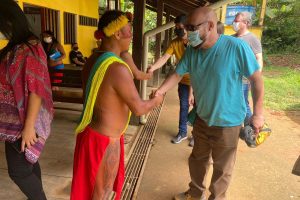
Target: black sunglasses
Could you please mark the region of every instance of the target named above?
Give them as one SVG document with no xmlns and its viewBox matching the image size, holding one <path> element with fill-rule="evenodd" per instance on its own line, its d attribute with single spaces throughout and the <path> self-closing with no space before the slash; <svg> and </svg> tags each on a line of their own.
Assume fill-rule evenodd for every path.
<svg viewBox="0 0 300 200">
<path fill-rule="evenodd" d="M 185 24 L 184 26 L 187 31 L 193 31 L 198 30 L 200 26 L 208 22 L 209 21 L 204 21 L 206 22 L 203 22 L 197 25 Z"/>
</svg>

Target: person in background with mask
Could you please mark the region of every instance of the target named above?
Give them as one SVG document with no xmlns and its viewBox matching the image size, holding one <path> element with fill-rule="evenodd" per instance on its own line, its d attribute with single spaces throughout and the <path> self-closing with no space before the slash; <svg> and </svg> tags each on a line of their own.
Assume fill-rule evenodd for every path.
<svg viewBox="0 0 300 200">
<path fill-rule="evenodd" d="M 44 31 L 42 34 L 42 44 L 46 53 L 48 66 L 49 69 L 60 70 L 64 68 L 63 59 L 66 57 L 65 52 L 63 47 L 57 40 L 54 35 L 51 31 Z M 50 73 L 51 83 L 61 83 L 62 81 L 63 73 L 52 72 Z M 58 87 L 52 87 L 52 90 L 58 90 Z"/>
<path fill-rule="evenodd" d="M 155 62 L 147 71 L 153 73 L 157 69 L 161 68 L 173 54 L 175 56 L 178 63 L 184 54 L 188 42 L 187 37 L 187 33 L 184 28 L 184 24 L 186 20 L 186 15 L 183 14 L 176 17 L 175 22 L 175 29 L 174 31 L 177 37 L 173 40 L 171 42 L 169 46 L 164 55 Z M 172 143 L 177 144 L 188 138 L 187 137 L 187 122 L 189 107 L 190 105 L 193 106 L 194 100 L 192 88 L 190 85 L 190 79 L 189 74 L 185 74 L 181 80 L 178 85 L 178 93 L 180 102 L 179 123 L 179 130 L 177 134 L 171 141 Z M 188 145 L 193 146 L 193 137 Z"/>
<path fill-rule="evenodd" d="M 78 43 L 73 43 L 72 46 L 72 50 L 69 55 L 69 58 L 72 64 L 75 64 L 77 66 L 83 66 L 85 64 L 86 60 L 86 59 L 83 55 L 79 50 Z"/>
<path fill-rule="evenodd" d="M 188 46 L 174 73 L 168 77 L 152 96 L 162 95 L 176 85 L 182 78 L 184 74 L 189 73 L 195 97 L 195 102 L 197 106 L 197 116 L 193 126 L 194 147 L 189 158 L 189 168 L 191 179 L 188 191 L 175 196 L 175 200 L 204 200 L 206 192 L 205 178 L 209 167 L 209 160 L 212 156 L 213 164 L 213 172 L 210 187 L 209 186 L 210 194 L 208 200 L 225 200 L 235 161 L 240 130 L 246 114 L 246 106 L 243 100 L 242 81 L 243 77 L 247 77 L 251 81 L 254 112 L 250 120 L 257 135 L 264 123 L 263 108 L 264 85 L 259 65 L 250 47 L 243 41 L 239 39 L 217 33 L 217 18 L 216 13 L 212 9 L 205 7 L 201 7 L 196 9 L 188 16 L 185 28 L 188 32 L 188 39 L 191 46 Z"/>
<path fill-rule="evenodd" d="M 248 12 L 239 12 L 235 17 L 235 19 L 233 23 L 233 28 L 236 33 L 233 36 L 243 40 L 250 46 L 256 58 L 256 59 L 260 66 L 260 70 L 261 72 L 263 67 L 263 63 L 262 46 L 260 40 L 252 33 L 249 30 L 249 28 L 252 24 L 252 14 Z M 243 81 L 244 100 L 245 100 L 247 111 L 246 117 L 244 121 L 244 124 L 248 124 L 250 119 L 252 115 L 251 109 L 249 105 L 248 96 L 249 91 L 250 87 L 250 84 L 247 78 L 244 78 Z"/>
<path fill-rule="evenodd" d="M 3 49 L 0 49 L 0 141 L 5 141 L 5 153 L 9 176 L 29 200 L 46 200 L 46 196 L 43 188 L 41 170 L 38 160 L 51 131 L 51 122 L 53 118 L 53 107 L 51 87 L 47 66 L 47 57 L 39 40 L 30 30 L 28 22 L 23 12 L 16 2 L 12 0 L 1 0 L 0 13 L 0 39 L 5 39 L 9 41 Z M 8 197 L 4 199 L 14 199 L 11 193 L 11 198 Z"/>
</svg>

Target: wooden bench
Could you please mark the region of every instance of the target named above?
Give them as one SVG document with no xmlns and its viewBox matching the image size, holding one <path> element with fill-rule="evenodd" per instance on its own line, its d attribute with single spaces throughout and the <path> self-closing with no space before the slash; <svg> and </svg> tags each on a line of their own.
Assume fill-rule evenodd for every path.
<svg viewBox="0 0 300 200">
<path fill-rule="evenodd" d="M 49 70 L 51 80 L 53 77 L 53 73 L 62 73 L 63 75 L 60 79 L 59 77 L 55 77 L 56 80 L 60 80 L 63 82 L 59 83 L 52 83 L 52 87 L 58 87 L 58 90 L 52 90 L 53 100 L 54 101 L 70 103 L 77 103 L 82 104 L 83 102 L 82 78 L 82 68 L 80 67 L 75 66 L 71 65 L 65 65 L 65 68 L 60 70 L 50 69 Z"/>
</svg>

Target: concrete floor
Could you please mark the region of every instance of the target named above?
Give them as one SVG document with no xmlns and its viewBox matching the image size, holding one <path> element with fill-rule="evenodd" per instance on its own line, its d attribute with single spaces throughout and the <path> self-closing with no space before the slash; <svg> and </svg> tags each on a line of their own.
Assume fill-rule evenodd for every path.
<svg viewBox="0 0 300 200">
<path fill-rule="evenodd" d="M 300 153 L 300 117 L 299 112 L 285 114 L 274 112 L 266 111 L 267 121 L 273 131 L 272 136 L 263 144 L 255 149 L 250 149 L 240 140 L 236 164 L 231 184 L 228 191 L 228 200 L 295 200 L 300 199 L 300 178 L 291 174 L 292 167 L 297 158 Z M 177 133 L 179 105 L 176 88 L 167 95 L 158 126 L 153 147 L 151 151 L 139 190 L 137 200 L 171 200 L 174 195 L 187 189 L 190 180 L 189 176 L 187 159 L 192 149 L 188 145 L 188 140 L 176 145 L 170 143 L 171 138 Z M 46 193 L 49 200 L 64 200 L 69 199 L 70 186 L 72 173 L 72 164 L 75 139 L 73 132 L 80 115 L 80 112 L 61 110 L 56 110 L 52 133 L 42 154 L 40 161 L 42 169 L 43 182 Z M 0 143 L 0 200 L 25 200 L 26 198 L 12 181 L 8 177 L 3 143 Z M 130 127 L 127 132 L 126 136 L 128 141 L 133 140 L 134 135 L 138 131 L 136 127 Z M 128 153 L 131 142 L 125 146 Z M 70 106 L 81 110 L 80 105 Z M 55 106 L 65 107 L 65 104 L 58 104 Z M 209 184 L 211 171 L 207 179 Z"/>
<path fill-rule="evenodd" d="M 292 167 L 297 158 L 300 153 L 300 113 L 296 112 L 286 114 L 277 112 L 265 111 L 266 120 L 273 131 L 273 133 L 264 144 L 254 149 L 248 148 L 243 141 L 240 140 L 235 168 L 230 186 L 228 191 L 227 200 L 292 200 L 300 199 L 300 177 L 291 174 Z M 154 145 L 151 150 L 136 200 L 172 200 L 175 194 L 186 191 L 190 180 L 188 166 L 188 158 L 191 152 L 192 148 L 188 146 L 188 140 L 176 145 L 170 143 L 171 138 L 176 135 L 178 128 L 178 119 L 179 105 L 176 88 L 166 95 L 167 96 L 157 128 Z M 207 184 L 209 184 L 211 176 L 211 169 L 207 178 Z"/>
<path fill-rule="evenodd" d="M 73 156 L 75 141 L 74 130 L 81 113 L 77 111 L 70 111 L 57 109 L 55 112 L 55 117 L 52 126 L 52 132 L 47 142 L 40 159 L 40 163 L 42 170 L 42 176 L 44 189 L 49 200 L 65 200 L 69 199 L 70 187 L 72 174 Z M 16 185 L 12 182 L 7 173 L 7 168 L 4 151 L 4 144 L 0 142 L 0 200 L 25 200 L 26 198 Z M 125 146 L 125 151 L 128 152 L 131 144 L 131 141 L 138 130 L 138 127 L 130 126 L 129 127 L 125 135 L 125 142 L 128 142 Z M 66 107 L 81 110 L 82 106 L 78 104 L 70 104 L 56 103 L 56 106 L 61 107 Z"/>
</svg>

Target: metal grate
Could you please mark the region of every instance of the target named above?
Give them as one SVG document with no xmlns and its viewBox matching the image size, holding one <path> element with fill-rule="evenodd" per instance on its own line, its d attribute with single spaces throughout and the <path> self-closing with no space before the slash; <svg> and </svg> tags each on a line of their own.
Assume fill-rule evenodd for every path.
<svg viewBox="0 0 300 200">
<path fill-rule="evenodd" d="M 125 175 L 125 180 L 121 197 L 122 200 L 131 200 L 136 198 L 137 193 L 141 180 L 141 178 L 145 168 L 147 159 L 152 145 L 156 130 L 158 121 L 162 107 L 161 105 L 154 109 L 149 115 L 147 121 L 139 135 L 138 135 L 126 166 Z"/>
</svg>

